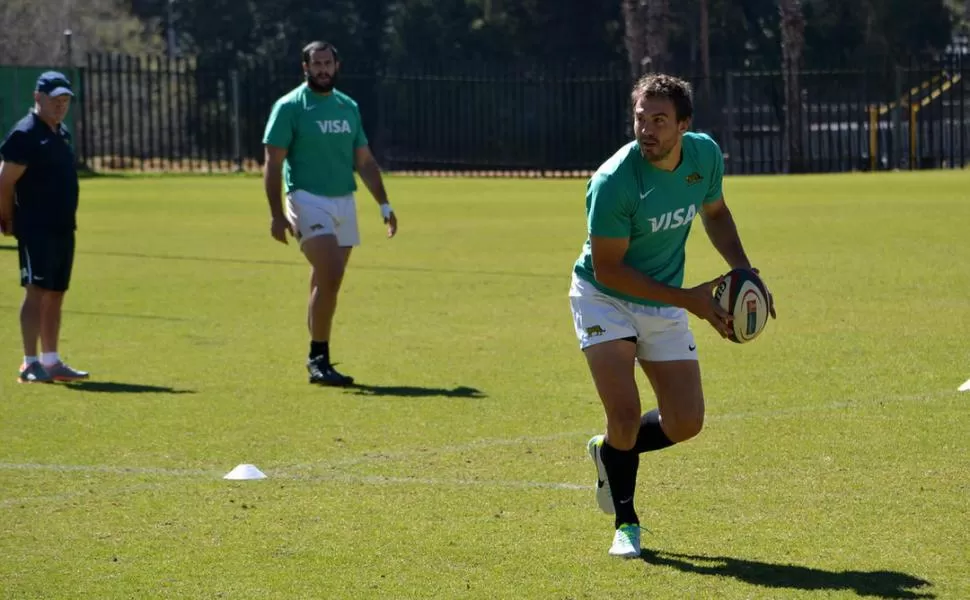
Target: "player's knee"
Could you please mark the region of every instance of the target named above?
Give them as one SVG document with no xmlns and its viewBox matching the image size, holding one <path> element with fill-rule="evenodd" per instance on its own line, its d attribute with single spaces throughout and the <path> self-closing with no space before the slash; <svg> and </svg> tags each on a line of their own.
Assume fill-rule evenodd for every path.
<svg viewBox="0 0 970 600">
<path fill-rule="evenodd" d="M 637 435 L 637 429 L 626 427 L 608 427 L 608 431 L 607 438 L 610 445 L 616 449 L 621 451 L 625 451 L 633 449 L 636 443 Z"/>
<path fill-rule="evenodd" d="M 25 286 L 24 304 L 39 304 L 43 298 L 45 290 L 36 286 L 32 284 Z"/>
<path fill-rule="evenodd" d="M 635 445 L 640 425 L 640 415 L 638 410 L 619 410 L 611 413 L 607 419 L 607 432 L 610 445 L 619 450 L 627 450 L 632 449 Z"/>
<path fill-rule="evenodd" d="M 344 273 L 344 265 L 338 261 L 328 261 L 324 264 L 313 267 L 313 280 L 315 285 L 325 290 L 333 290 L 340 286 Z"/>
<path fill-rule="evenodd" d="M 677 443 L 688 440 L 698 435 L 703 428 L 704 420 L 704 415 L 702 411 L 678 415 L 676 419 L 665 419 L 663 424 L 665 433 L 672 442 Z"/>
</svg>

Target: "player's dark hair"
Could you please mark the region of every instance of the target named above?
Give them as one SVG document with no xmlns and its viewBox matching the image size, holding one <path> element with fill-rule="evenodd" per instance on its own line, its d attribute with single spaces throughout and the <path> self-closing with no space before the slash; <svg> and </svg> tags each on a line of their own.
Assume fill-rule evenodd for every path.
<svg viewBox="0 0 970 600">
<path fill-rule="evenodd" d="M 328 42 L 322 41 L 313 41 L 305 46 L 302 52 L 302 60 L 304 64 L 309 64 L 311 57 L 314 52 L 330 50 L 333 56 L 335 62 L 339 62 L 339 55 L 335 46 Z"/>
<path fill-rule="evenodd" d="M 682 122 L 693 117 L 692 86 L 686 81 L 666 74 L 649 74 L 640 78 L 634 86 L 631 95 L 633 106 L 642 99 L 649 98 L 667 98 L 673 103 L 677 120 Z"/>
</svg>

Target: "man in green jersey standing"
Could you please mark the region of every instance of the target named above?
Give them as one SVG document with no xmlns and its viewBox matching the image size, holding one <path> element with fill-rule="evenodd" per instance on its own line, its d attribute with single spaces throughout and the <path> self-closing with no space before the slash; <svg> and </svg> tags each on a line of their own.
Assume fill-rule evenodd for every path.
<svg viewBox="0 0 970 600">
<path fill-rule="evenodd" d="M 569 296 L 576 333 L 606 413 L 607 435 L 594 436 L 586 447 L 597 468 L 596 500 L 601 510 L 615 516 L 615 534 L 609 554 L 624 557 L 640 556 L 640 525 L 633 503 L 640 453 L 664 448 L 698 435 L 703 425 L 704 402 L 695 341 L 688 324 L 688 311 L 711 324 L 723 336 L 728 335 L 731 317 L 714 302 L 713 291 L 720 278 L 684 290 L 685 245 L 694 216 L 700 214 L 710 241 L 731 268 L 751 268 L 722 193 L 723 157 L 718 145 L 707 135 L 689 132 L 693 112 L 690 84 L 668 75 L 650 75 L 638 80 L 631 95 L 636 140 L 622 147 L 598 169 L 588 182 L 586 204 L 588 237 L 574 269 Z M 633 366 L 637 361 L 643 369 L 656 395 L 658 408 L 642 414 Z"/>
<path fill-rule="evenodd" d="M 331 363 L 329 342 L 338 293 L 352 248 L 360 243 L 354 194 L 356 190 L 355 169 L 379 205 L 389 238 L 397 233 L 397 219 L 388 201 L 379 167 L 370 150 L 356 102 L 335 88 L 340 66 L 337 50 L 329 43 L 317 41 L 307 45 L 301 54 L 305 83 L 276 100 L 266 126 L 263 142 L 265 146 L 264 182 L 272 219 L 271 234 L 278 242 L 287 243 L 287 231 L 296 238 L 311 267 L 308 324 L 311 341 L 307 365 L 310 383 L 341 386 L 351 385 L 354 379 L 336 371 Z M 285 182 L 286 200 L 284 207 L 281 187 Z"/>
</svg>

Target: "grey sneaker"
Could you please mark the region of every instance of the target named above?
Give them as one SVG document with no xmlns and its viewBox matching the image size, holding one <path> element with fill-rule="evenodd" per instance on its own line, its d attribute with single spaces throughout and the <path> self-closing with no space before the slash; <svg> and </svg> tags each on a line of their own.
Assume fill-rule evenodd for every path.
<svg viewBox="0 0 970 600">
<path fill-rule="evenodd" d="M 26 364 L 21 364 L 18 380 L 19 383 L 49 383 L 53 381 L 51 376 L 39 362 L 34 362 L 28 365 Z"/>
<path fill-rule="evenodd" d="M 320 384 L 326 386 L 336 386 L 340 387 L 349 386 L 354 383 L 353 377 L 344 375 L 336 371 L 333 366 L 327 363 L 322 356 L 308 361 L 307 365 L 307 369 L 309 373 L 309 382 L 312 384 Z"/>
<path fill-rule="evenodd" d="M 45 365 L 43 368 L 48 372 L 51 379 L 55 381 L 66 382 L 74 381 L 89 378 L 89 372 L 80 371 L 72 368 L 62 362 L 59 362 L 51 365 Z"/>
</svg>

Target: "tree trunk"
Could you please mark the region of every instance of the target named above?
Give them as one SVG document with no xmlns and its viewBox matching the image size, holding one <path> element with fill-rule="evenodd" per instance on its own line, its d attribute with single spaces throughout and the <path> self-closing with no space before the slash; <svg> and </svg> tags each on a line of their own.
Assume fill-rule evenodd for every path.
<svg viewBox="0 0 970 600">
<path fill-rule="evenodd" d="M 646 54 L 645 40 L 646 34 L 644 18 L 645 14 L 641 7 L 641 0 L 622 0 L 621 8 L 624 20 L 625 30 L 624 41 L 631 70 L 631 76 L 634 80 L 639 77 L 642 62 Z"/>
<path fill-rule="evenodd" d="M 700 16 L 699 31 L 701 60 L 704 83 L 705 100 L 710 98 L 711 75 L 710 52 L 709 4 L 709 0 L 700 0 Z"/>
<path fill-rule="evenodd" d="M 670 67 L 668 54 L 669 38 L 669 30 L 671 21 L 669 0 L 647 0 L 647 18 L 646 37 L 647 52 L 649 59 L 649 70 L 656 72 L 663 72 Z"/>
<path fill-rule="evenodd" d="M 779 4 L 782 52 L 782 67 L 785 96 L 785 106 L 784 133 L 786 141 L 785 148 L 785 160 L 788 172 L 801 172 L 805 170 L 803 155 L 803 139 L 804 113 L 801 96 L 800 73 L 804 43 L 805 22 L 801 0 L 779 0 Z"/>
<path fill-rule="evenodd" d="M 621 5 L 625 28 L 625 42 L 632 74 L 634 79 L 647 72 L 661 72 L 667 67 L 670 17 L 670 9 L 669 0 L 623 0 Z"/>
</svg>

